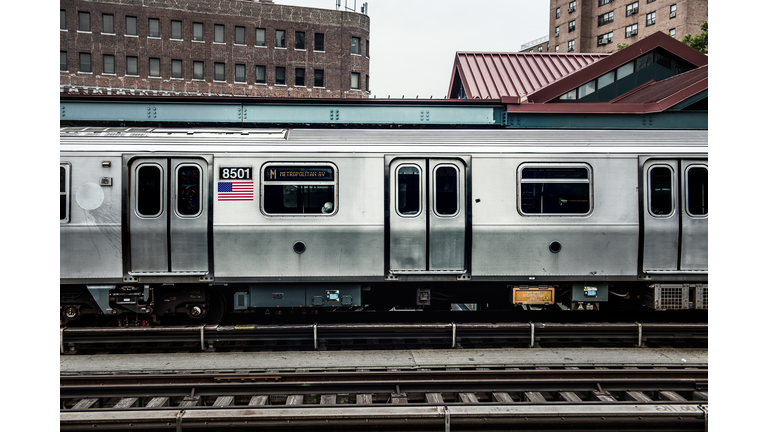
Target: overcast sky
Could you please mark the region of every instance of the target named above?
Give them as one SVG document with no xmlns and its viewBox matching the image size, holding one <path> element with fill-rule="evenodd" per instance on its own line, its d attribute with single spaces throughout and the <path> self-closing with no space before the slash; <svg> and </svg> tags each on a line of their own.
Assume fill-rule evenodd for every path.
<svg viewBox="0 0 768 432">
<path fill-rule="evenodd" d="M 484 51 L 517 52 L 524 43 L 537 39 L 548 34 L 549 14 L 549 0 L 367 0 L 370 19 L 371 62 L 370 66 L 371 94 L 377 97 L 436 98 L 442 98 L 447 95 L 455 53 L 459 51 Z M 336 0 L 273 0 L 278 4 L 315 7 L 336 10 Z M 353 7 L 355 0 L 346 0 L 347 6 Z M 365 1 L 357 0 L 357 12 Z M 344 8 L 345 0 L 340 1 Z"/>
</svg>

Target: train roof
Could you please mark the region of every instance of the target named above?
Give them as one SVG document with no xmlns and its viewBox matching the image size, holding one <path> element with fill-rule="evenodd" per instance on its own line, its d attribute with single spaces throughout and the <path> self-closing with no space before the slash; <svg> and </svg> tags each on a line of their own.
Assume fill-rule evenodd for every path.
<svg viewBox="0 0 768 432">
<path fill-rule="evenodd" d="M 61 151 L 106 151 L 141 152 L 146 151 L 191 152 L 331 152 L 410 153 L 418 152 L 459 153 L 494 153 L 506 151 L 525 152 L 573 152 L 644 153 L 651 152 L 674 153 L 707 152 L 708 130 L 582 130 L 560 129 L 532 130 L 442 129 L 299 129 L 235 128 L 163 128 L 141 127 L 65 127 L 60 130 Z"/>
</svg>

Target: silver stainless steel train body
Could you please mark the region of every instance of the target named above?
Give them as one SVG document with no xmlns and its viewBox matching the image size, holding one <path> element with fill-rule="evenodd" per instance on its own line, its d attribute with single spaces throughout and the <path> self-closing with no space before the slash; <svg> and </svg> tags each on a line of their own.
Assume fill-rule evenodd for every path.
<svg viewBox="0 0 768 432">
<path fill-rule="evenodd" d="M 113 315 L 209 317 L 214 297 L 227 312 L 282 307 L 389 308 L 395 306 L 443 306 L 458 303 L 484 304 L 488 308 L 517 305 L 559 305 L 565 309 L 597 308 L 643 294 L 649 298 L 647 305 L 658 309 L 706 307 L 707 277 L 707 131 L 676 131 L 294 129 L 61 128 L 60 148 L 61 200 L 60 261 L 63 315 L 70 320 L 89 313 Z"/>
</svg>

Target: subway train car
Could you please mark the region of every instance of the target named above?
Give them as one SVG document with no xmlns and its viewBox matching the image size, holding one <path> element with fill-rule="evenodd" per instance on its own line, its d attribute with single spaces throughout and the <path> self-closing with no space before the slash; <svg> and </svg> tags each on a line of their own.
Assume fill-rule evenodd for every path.
<svg viewBox="0 0 768 432">
<path fill-rule="evenodd" d="M 568 310 L 611 309 L 707 309 L 708 188 L 707 131 L 647 130 L 583 130 L 203 129 L 62 127 L 60 137 L 60 267 L 62 323 L 88 316 L 149 323 L 218 323 L 225 314 L 250 313 L 254 320 L 266 313 L 416 309 L 446 310 L 460 303 L 493 310 L 542 309 Z"/>
</svg>

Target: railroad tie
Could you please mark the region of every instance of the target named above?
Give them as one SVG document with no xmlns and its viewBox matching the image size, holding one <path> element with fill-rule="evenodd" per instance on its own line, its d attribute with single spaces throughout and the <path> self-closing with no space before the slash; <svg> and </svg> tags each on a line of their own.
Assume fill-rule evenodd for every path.
<svg viewBox="0 0 768 432">
<path fill-rule="evenodd" d="M 526 401 L 538 403 L 545 403 L 547 402 L 543 395 L 539 392 L 524 392 L 524 397 Z"/>
<path fill-rule="evenodd" d="M 336 394 L 331 394 L 327 395 L 321 395 L 320 405 L 335 405 L 337 396 Z"/>
<path fill-rule="evenodd" d="M 356 403 L 359 405 L 372 405 L 372 394 L 357 394 L 356 397 Z"/>
<path fill-rule="evenodd" d="M 304 395 L 289 395 L 286 400 L 286 405 L 299 405 L 303 404 Z"/>
<path fill-rule="evenodd" d="M 642 392 L 636 391 L 629 391 L 625 392 L 625 394 L 627 402 L 628 401 L 647 402 L 651 402 L 654 400 Z"/>
<path fill-rule="evenodd" d="M 222 407 L 229 406 L 233 405 L 234 401 L 234 396 L 218 396 L 213 405 L 215 407 Z"/>
<path fill-rule="evenodd" d="M 427 403 L 434 404 L 444 404 L 444 401 L 441 393 L 426 393 L 425 395 Z"/>
<path fill-rule="evenodd" d="M 268 401 L 268 396 L 266 395 L 257 395 L 252 397 L 248 405 L 266 405 L 267 399 Z"/>
<path fill-rule="evenodd" d="M 675 402 L 685 402 L 688 400 L 673 391 L 660 391 L 659 394 L 660 399 L 663 400 Z"/>
<path fill-rule="evenodd" d="M 576 393 L 568 391 L 564 391 L 566 392 L 558 392 L 558 395 L 561 400 L 569 402 L 582 402 L 581 397 L 580 399 Z"/>
<path fill-rule="evenodd" d="M 497 402 L 504 403 L 513 403 L 514 401 L 510 395 L 508 393 L 504 392 L 494 392 L 496 393 L 492 393 L 493 400 Z"/>
<path fill-rule="evenodd" d="M 473 393 L 459 393 L 459 397 L 460 397 L 462 403 L 471 403 L 475 404 L 479 402 L 475 394 Z"/>
<path fill-rule="evenodd" d="M 114 409 L 122 409 L 134 407 L 138 406 L 138 398 L 134 397 L 125 397 L 127 398 L 122 398 L 115 404 Z"/>
</svg>

